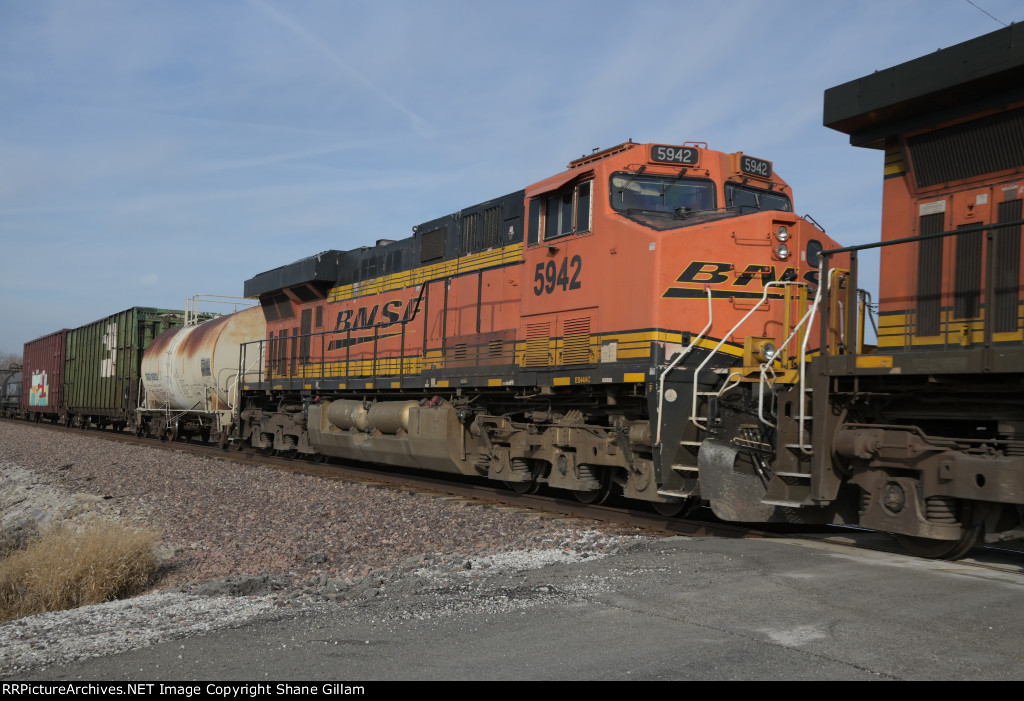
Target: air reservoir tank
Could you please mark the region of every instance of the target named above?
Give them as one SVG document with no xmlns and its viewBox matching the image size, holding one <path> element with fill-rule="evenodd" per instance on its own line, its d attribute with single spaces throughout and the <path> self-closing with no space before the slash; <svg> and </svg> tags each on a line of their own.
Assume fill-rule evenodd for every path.
<svg viewBox="0 0 1024 701">
<path fill-rule="evenodd" d="M 157 409 L 165 407 L 180 410 L 226 410 L 237 401 L 238 369 L 241 344 L 266 338 L 266 323 L 261 307 L 254 307 L 196 325 L 171 329 L 158 336 L 145 351 L 142 361 L 142 374 L 148 409 Z M 248 370 L 255 375 L 260 370 L 258 359 L 255 367 Z M 259 358 L 258 354 L 250 352 L 248 358 Z"/>
</svg>

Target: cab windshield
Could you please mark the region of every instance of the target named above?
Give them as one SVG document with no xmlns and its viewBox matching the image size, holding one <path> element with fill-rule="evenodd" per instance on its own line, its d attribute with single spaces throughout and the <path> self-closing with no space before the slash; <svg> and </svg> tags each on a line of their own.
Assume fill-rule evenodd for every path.
<svg viewBox="0 0 1024 701">
<path fill-rule="evenodd" d="M 693 212 L 716 209 L 716 196 L 714 183 L 708 180 L 657 175 L 648 175 L 633 173 L 617 173 L 611 176 L 611 196 L 613 209 L 624 213 L 628 216 L 635 213 L 662 214 L 676 217 L 685 216 Z"/>
<path fill-rule="evenodd" d="M 789 197 L 777 193 L 732 183 L 726 183 L 725 190 L 726 207 L 742 214 L 747 214 L 753 211 L 775 210 L 788 212 L 793 210 Z"/>
<path fill-rule="evenodd" d="M 622 215 L 645 226 L 658 230 L 676 229 L 702 223 L 770 210 L 790 212 L 793 208 L 790 199 L 781 193 L 728 181 L 724 186 L 724 206 L 718 206 L 716 188 L 712 180 L 668 175 L 647 174 L 639 172 L 616 172 L 610 178 L 612 208 Z"/>
</svg>

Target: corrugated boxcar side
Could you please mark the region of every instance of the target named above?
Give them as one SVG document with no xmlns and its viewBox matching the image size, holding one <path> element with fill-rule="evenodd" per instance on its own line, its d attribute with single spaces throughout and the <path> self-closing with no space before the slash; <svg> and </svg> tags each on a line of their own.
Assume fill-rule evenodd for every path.
<svg viewBox="0 0 1024 701">
<path fill-rule="evenodd" d="M 22 406 L 31 418 L 43 418 L 56 419 L 64 408 L 64 397 L 63 386 L 65 363 L 65 345 L 68 328 L 53 333 L 25 343 L 23 349 Z"/>
<path fill-rule="evenodd" d="M 171 327 L 184 325 L 184 311 L 135 307 L 67 332 L 65 382 L 65 402 L 70 414 L 83 417 L 105 417 L 111 421 L 131 423 L 138 401 L 141 359 L 145 349 L 156 336 Z"/>
</svg>

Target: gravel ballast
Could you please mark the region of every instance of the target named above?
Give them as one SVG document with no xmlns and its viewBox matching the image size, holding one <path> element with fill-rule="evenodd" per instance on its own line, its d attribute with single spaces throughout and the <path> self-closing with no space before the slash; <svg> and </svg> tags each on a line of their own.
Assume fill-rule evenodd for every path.
<svg viewBox="0 0 1024 701">
<path fill-rule="evenodd" d="M 524 607 L 539 597 L 524 595 L 469 596 L 467 590 L 485 588 L 488 575 L 602 556 L 646 540 L 628 529 L 595 527 L 592 523 L 500 508 L 481 502 L 439 498 L 398 489 L 317 478 L 255 465 L 118 443 L 93 436 L 50 432 L 31 425 L 0 423 L 0 526 L 8 540 L 53 523 L 109 518 L 160 532 L 161 577 L 150 592 L 130 600 L 28 617 L 0 625 L 0 676 L 247 623 L 259 618 L 307 613 L 325 606 L 349 606 L 403 589 L 417 592 L 421 607 L 402 614 L 411 617 L 446 615 L 481 607 Z"/>
</svg>

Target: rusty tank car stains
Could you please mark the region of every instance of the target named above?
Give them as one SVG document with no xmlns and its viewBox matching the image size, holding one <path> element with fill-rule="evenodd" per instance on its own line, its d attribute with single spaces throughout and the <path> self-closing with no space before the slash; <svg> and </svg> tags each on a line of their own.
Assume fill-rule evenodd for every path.
<svg viewBox="0 0 1024 701">
<path fill-rule="evenodd" d="M 140 432 L 166 436 L 199 435 L 205 438 L 211 435 L 225 436 L 233 420 L 233 410 L 237 402 L 237 390 L 239 375 L 239 348 L 242 343 L 265 334 L 266 324 L 259 309 L 249 309 L 199 324 L 167 331 L 153 340 L 142 359 L 142 375 L 145 393 L 140 411 Z"/>
</svg>

